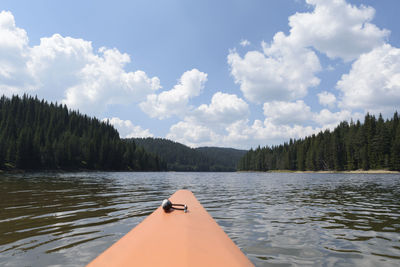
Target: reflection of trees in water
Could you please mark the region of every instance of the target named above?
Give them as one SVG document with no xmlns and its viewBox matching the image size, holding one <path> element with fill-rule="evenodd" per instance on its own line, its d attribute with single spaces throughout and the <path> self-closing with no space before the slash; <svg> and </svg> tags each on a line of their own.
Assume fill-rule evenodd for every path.
<svg viewBox="0 0 400 267">
<path fill-rule="evenodd" d="M 391 232 L 400 232 L 400 184 L 385 185 L 368 182 L 370 183 L 352 184 L 341 184 L 336 187 L 318 186 L 320 187 L 309 187 L 299 194 L 298 190 L 296 193 L 303 203 L 319 209 L 321 216 L 312 216 L 310 219 L 314 221 L 323 221 L 332 223 L 332 226 L 326 227 L 331 229 L 340 228 L 345 228 L 364 231 Z"/>
<path fill-rule="evenodd" d="M 73 236 L 89 234 L 93 237 L 95 233 L 99 233 L 99 226 L 112 223 L 130 217 L 148 215 L 152 209 L 142 209 L 138 212 L 126 211 L 132 207 L 132 202 L 139 200 L 149 189 L 145 187 L 135 187 L 136 191 L 132 192 L 132 188 L 127 188 L 111 179 L 94 175 L 90 177 L 55 177 L 48 174 L 43 177 L 38 176 L 32 177 L 0 177 L 0 252 L 9 249 L 15 249 L 15 242 L 22 240 L 45 235 L 52 236 L 51 242 L 67 236 Z M 31 248 L 41 245 L 33 241 Z M 20 244 L 20 246 L 28 244 Z"/>
</svg>

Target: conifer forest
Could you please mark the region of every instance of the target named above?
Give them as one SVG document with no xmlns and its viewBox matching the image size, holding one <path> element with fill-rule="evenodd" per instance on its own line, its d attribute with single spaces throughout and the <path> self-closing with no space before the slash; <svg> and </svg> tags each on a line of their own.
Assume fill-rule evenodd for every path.
<svg viewBox="0 0 400 267">
<path fill-rule="evenodd" d="M 247 151 L 223 148 L 201 148 L 193 149 L 168 140 L 151 138 L 121 139 L 117 130 L 110 124 L 69 109 L 64 105 L 49 102 L 25 95 L 0 98 L 0 170 L 85 170 L 164 171 L 168 170 L 179 171 L 257 171 L 283 170 L 304 171 L 340 171 L 382 169 L 400 171 L 400 129 L 399 116 L 397 112 L 389 119 L 384 120 L 382 116 L 366 115 L 363 123 L 342 121 L 333 131 L 328 130 L 297 140 L 291 140 L 281 145 L 260 147 Z"/>
<path fill-rule="evenodd" d="M 8 98 L 4 96 L 0 98 L 0 170 L 122 170 L 151 171 L 163 170 L 163 165 L 158 156 L 148 153 L 142 148 L 136 146 L 135 142 L 120 139 L 118 131 L 109 124 L 68 109 L 65 105 L 55 104 L 25 95 L 23 97 L 15 96 Z"/>
<path fill-rule="evenodd" d="M 238 165 L 238 170 L 247 171 L 290 170 L 299 171 L 341 171 L 381 169 L 400 171 L 400 131 L 399 116 L 396 111 L 391 119 L 384 120 L 381 115 L 377 119 L 374 115 L 366 114 L 364 123 L 356 122 L 342 122 L 332 131 L 327 130 L 303 139 L 296 140 L 292 140 L 282 145 L 252 149 L 241 159 Z"/>
</svg>

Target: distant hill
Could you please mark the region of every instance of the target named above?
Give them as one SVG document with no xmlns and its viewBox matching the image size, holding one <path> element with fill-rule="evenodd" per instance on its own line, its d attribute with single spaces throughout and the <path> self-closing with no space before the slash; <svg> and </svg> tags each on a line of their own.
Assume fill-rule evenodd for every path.
<svg viewBox="0 0 400 267">
<path fill-rule="evenodd" d="M 237 164 L 241 158 L 245 155 L 247 151 L 229 148 L 209 147 L 191 148 L 182 144 L 167 139 L 155 138 L 134 138 L 132 139 L 138 146 L 142 146 L 148 152 L 158 155 L 163 162 L 166 162 L 168 170 L 175 171 L 236 171 Z"/>
</svg>

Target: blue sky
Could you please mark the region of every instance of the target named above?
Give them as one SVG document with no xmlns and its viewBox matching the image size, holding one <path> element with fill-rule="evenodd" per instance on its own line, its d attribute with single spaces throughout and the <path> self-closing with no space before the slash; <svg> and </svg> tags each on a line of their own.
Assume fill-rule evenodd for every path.
<svg viewBox="0 0 400 267">
<path fill-rule="evenodd" d="M 339 121 L 362 118 L 366 112 L 392 117 L 394 110 L 400 110 L 400 19 L 396 13 L 400 8 L 399 0 L 366 1 L 350 0 L 188 1 L 6 1 L 0 2 L 0 93 L 8 95 L 28 93 L 48 100 L 66 104 L 71 108 L 101 119 L 107 119 L 119 130 L 121 137 L 145 136 L 164 137 L 192 146 L 220 146 L 242 148 L 278 144 L 293 138 L 300 138 L 327 128 L 332 129 Z"/>
</svg>

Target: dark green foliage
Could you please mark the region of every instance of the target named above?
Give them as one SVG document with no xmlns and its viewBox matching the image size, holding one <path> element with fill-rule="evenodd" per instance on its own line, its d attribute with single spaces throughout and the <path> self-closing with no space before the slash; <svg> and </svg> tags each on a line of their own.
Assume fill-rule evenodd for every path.
<svg viewBox="0 0 400 267">
<path fill-rule="evenodd" d="M 238 170 L 252 170 L 257 171 L 280 170 L 298 170 L 302 171 L 307 170 L 313 171 L 324 170 L 335 170 L 340 171 L 344 170 L 371 169 L 387 169 L 400 171 L 400 125 L 397 111 L 392 119 L 384 120 L 380 114 L 378 120 L 374 115 L 367 114 L 362 125 L 358 120 L 355 124 L 353 121 L 340 123 L 332 132 L 327 130 L 303 139 L 291 141 L 278 146 L 259 148 L 250 150 L 240 161 L 238 166 Z"/>
<path fill-rule="evenodd" d="M 393 144 L 391 150 L 391 165 L 392 169 L 396 170 L 400 170 L 400 124 L 397 124 L 396 130 L 394 131 L 395 135 L 393 142 Z"/>
<path fill-rule="evenodd" d="M 157 155 L 166 163 L 166 168 L 171 171 L 235 171 L 238 160 L 247 152 L 244 150 L 240 150 L 228 148 L 206 147 L 197 148 L 193 149 L 181 144 L 166 139 L 156 138 L 136 138 L 134 139 L 128 139 L 135 142 L 138 146 L 142 146 L 144 149 Z"/>
<path fill-rule="evenodd" d="M 120 139 L 117 131 L 109 124 L 68 109 L 64 106 L 43 101 L 25 95 L 21 97 L 15 96 L 10 99 L 3 96 L 0 100 L 0 169 L 45 170 L 77 170 L 81 169 L 94 170 L 162 170 L 159 158 L 137 148 L 134 142 L 127 142 Z"/>
</svg>

